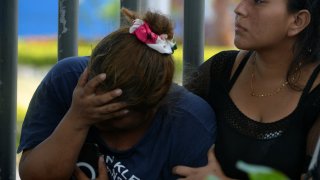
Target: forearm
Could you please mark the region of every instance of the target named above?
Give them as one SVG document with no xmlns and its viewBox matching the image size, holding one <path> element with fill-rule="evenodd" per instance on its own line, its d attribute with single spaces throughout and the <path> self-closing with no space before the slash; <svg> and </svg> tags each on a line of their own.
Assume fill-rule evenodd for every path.
<svg viewBox="0 0 320 180">
<path fill-rule="evenodd" d="M 89 127 L 79 127 L 76 119 L 67 114 L 66 115 L 54 131 L 47 139 L 37 146 L 23 155 L 21 160 L 19 169 L 21 178 L 24 179 L 70 179 L 77 159 L 82 146 L 88 133 Z"/>
<path fill-rule="evenodd" d="M 128 112 L 118 111 L 124 108 L 127 105 L 121 102 L 109 103 L 115 98 L 121 95 L 122 91 L 118 89 L 98 95 L 96 93 L 97 88 L 106 78 L 105 74 L 101 74 L 88 81 L 89 77 L 88 71 L 86 69 L 80 77 L 77 84 L 73 92 L 71 105 L 67 113 L 50 136 L 40 144 L 32 149 L 23 152 L 19 168 L 21 179 L 70 179 L 72 174 L 81 149 L 87 136 L 90 126 L 97 123 L 111 118 L 125 115 Z M 56 96 L 42 97 L 36 101 L 47 108 L 50 108 L 48 99 L 52 100 Z M 62 111 L 56 110 L 59 114 Z M 41 102 L 42 98 L 45 102 Z M 57 104 L 65 104 L 61 102 Z M 43 118 L 41 120 L 46 121 Z"/>
</svg>

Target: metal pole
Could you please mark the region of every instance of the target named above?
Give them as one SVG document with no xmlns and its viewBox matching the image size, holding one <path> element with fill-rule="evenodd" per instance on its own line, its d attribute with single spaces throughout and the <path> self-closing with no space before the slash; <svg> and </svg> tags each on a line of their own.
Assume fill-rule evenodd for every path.
<svg viewBox="0 0 320 180">
<path fill-rule="evenodd" d="M 67 57 L 73 56 L 77 56 L 78 54 L 78 18 L 79 0 L 59 0 L 58 32 L 58 60 L 60 60 Z"/>
<path fill-rule="evenodd" d="M 124 7 L 130 10 L 137 12 L 140 10 L 140 0 L 121 0 L 121 5 L 120 3 L 121 8 Z M 123 16 L 121 13 L 120 20 L 120 26 L 123 26 L 128 25 L 127 22 L 127 21 Z"/>
<path fill-rule="evenodd" d="M 183 85 L 187 82 L 190 76 L 197 68 L 203 61 L 204 57 L 204 10 L 205 0 L 184 0 L 184 20 L 183 55 Z"/>
<path fill-rule="evenodd" d="M 18 10 L 17 8 L 18 0 L 2 0 L 0 7 L 0 28 L 1 26 L 0 35 L 0 179 L 15 179 L 16 165 L 16 151 L 15 147 L 16 125 L 16 104 L 17 98 L 16 94 L 17 90 L 17 25 L 17 14 Z"/>
</svg>

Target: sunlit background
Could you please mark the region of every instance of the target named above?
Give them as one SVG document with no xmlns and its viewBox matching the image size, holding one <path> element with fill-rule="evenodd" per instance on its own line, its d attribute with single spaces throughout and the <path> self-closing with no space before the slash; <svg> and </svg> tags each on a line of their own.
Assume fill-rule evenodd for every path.
<svg viewBox="0 0 320 180">
<path fill-rule="evenodd" d="M 42 79 L 48 71 L 57 61 L 57 42 L 58 20 L 58 0 L 19 0 L 18 33 L 19 33 L 18 50 L 18 81 L 17 124 L 17 146 L 19 142 L 21 127 L 29 102 L 35 90 Z M 80 56 L 90 55 L 92 49 L 101 38 L 119 27 L 120 17 L 120 0 L 79 0 L 79 37 L 78 52 Z M 205 46 L 204 59 L 207 59 L 219 51 L 226 49 L 234 49 L 233 44 L 233 20 L 234 15 L 233 11 L 234 5 L 234 1 L 230 0 L 205 0 Z M 175 27 L 175 38 L 178 44 L 178 49 L 174 53 L 176 68 L 175 81 L 181 84 L 182 65 L 183 9 L 183 0 L 163 0 L 159 1 L 149 0 L 143 0 L 143 10 L 155 10 L 167 15 L 174 21 Z M 19 160 L 19 155 L 17 155 L 17 163 Z"/>
</svg>

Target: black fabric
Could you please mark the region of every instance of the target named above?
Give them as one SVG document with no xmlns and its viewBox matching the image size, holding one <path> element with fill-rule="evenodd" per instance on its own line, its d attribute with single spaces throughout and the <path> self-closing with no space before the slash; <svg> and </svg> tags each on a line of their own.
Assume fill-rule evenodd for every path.
<svg viewBox="0 0 320 180">
<path fill-rule="evenodd" d="M 253 52 L 250 52 L 246 54 L 244 58 L 240 63 L 234 74 L 228 84 L 227 90 L 230 91 L 233 85 L 242 71 L 242 70 L 246 64 L 250 57 L 252 53 Z M 211 66 L 211 68 L 214 68 L 214 66 Z"/>
<path fill-rule="evenodd" d="M 304 171 L 306 152 L 306 141 L 308 132 L 318 116 L 320 108 L 320 86 L 318 85 L 311 92 L 310 90 L 320 70 L 320 66 L 315 69 L 308 82 L 303 92 L 297 107 L 291 114 L 284 118 L 272 123 L 261 123 L 253 120 L 244 115 L 236 106 L 228 94 L 230 90 L 237 79 L 251 54 L 249 54 L 243 59 L 232 78 L 231 73 L 238 51 L 224 51 L 214 56 L 204 63 L 186 86 L 190 90 L 205 99 L 213 108 L 217 114 L 218 134 L 215 149 L 216 156 L 225 174 L 231 178 L 248 179 L 247 176 L 236 168 L 236 163 L 240 160 L 249 163 L 269 166 L 283 172 L 292 179 L 300 179 L 300 175 Z"/>
</svg>

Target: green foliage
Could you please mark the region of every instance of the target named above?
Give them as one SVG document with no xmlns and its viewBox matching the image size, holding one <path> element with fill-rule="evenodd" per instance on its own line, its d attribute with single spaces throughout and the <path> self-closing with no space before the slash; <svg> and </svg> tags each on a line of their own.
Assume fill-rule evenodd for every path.
<svg viewBox="0 0 320 180">
<path fill-rule="evenodd" d="M 57 61 L 57 41 L 52 39 L 38 40 L 27 40 L 19 39 L 18 48 L 18 64 L 24 64 L 38 66 L 45 66 L 55 64 Z M 92 50 L 97 42 L 92 42 L 80 41 L 78 48 L 78 52 L 79 56 L 86 56 L 90 55 Z M 175 59 L 177 72 L 182 72 L 182 67 L 183 51 L 182 45 L 178 45 L 178 49 L 174 53 L 173 55 Z M 212 47 L 206 46 L 204 50 L 204 60 L 209 58 L 216 53 L 226 49 L 231 49 L 227 47 Z"/>
<path fill-rule="evenodd" d="M 219 178 L 213 175 L 210 175 L 206 177 L 206 180 L 219 180 Z"/>
<path fill-rule="evenodd" d="M 17 114 L 16 129 L 16 147 L 18 147 L 20 140 L 21 130 L 23 121 L 26 114 L 26 110 L 27 112 L 26 108 L 24 108 L 20 106 L 19 105 L 19 101 L 18 99 Z"/>
<path fill-rule="evenodd" d="M 54 64 L 57 62 L 57 41 L 55 40 L 50 39 L 40 40 L 27 40 L 19 39 L 18 48 L 18 63 L 21 64 L 37 66 L 46 66 Z M 79 42 L 78 51 L 79 56 L 86 56 L 91 54 L 91 49 L 95 46 L 96 42 Z"/>
<path fill-rule="evenodd" d="M 237 168 L 247 173 L 248 173 L 250 180 L 288 180 L 289 178 L 285 175 L 279 171 L 273 169 L 265 166 L 255 165 L 244 163 L 246 162 L 239 161 L 236 166 L 237 166 Z"/>
<path fill-rule="evenodd" d="M 26 114 L 26 108 L 19 106 L 19 103 L 17 106 L 17 120 L 18 122 L 22 122 Z"/>
<path fill-rule="evenodd" d="M 115 21 L 119 21 L 120 15 L 120 10 L 119 12 L 120 6 L 120 1 L 116 0 L 110 0 L 112 1 L 108 1 L 110 2 L 106 4 L 101 7 L 99 13 L 102 18 L 111 20 Z"/>
</svg>

